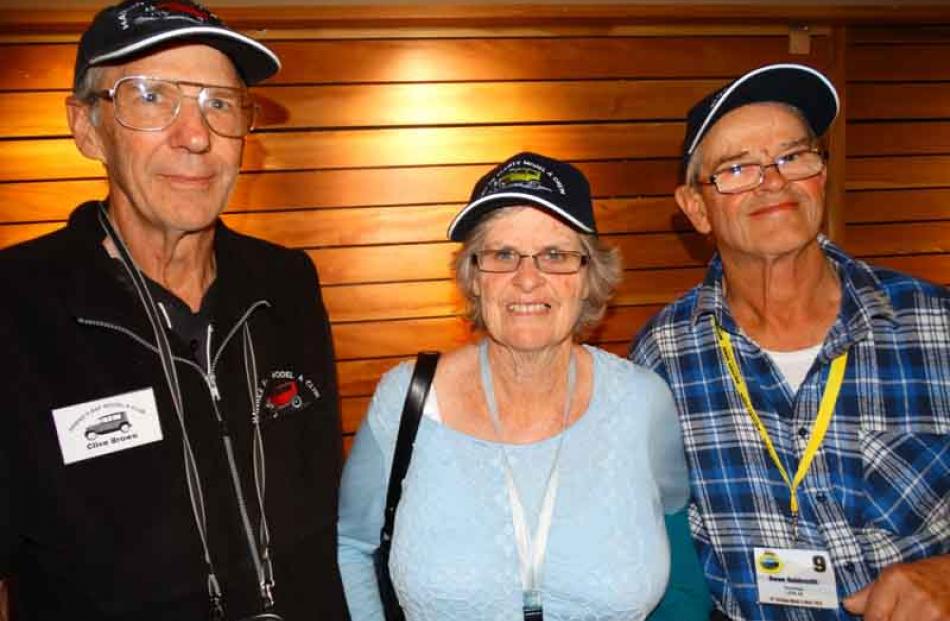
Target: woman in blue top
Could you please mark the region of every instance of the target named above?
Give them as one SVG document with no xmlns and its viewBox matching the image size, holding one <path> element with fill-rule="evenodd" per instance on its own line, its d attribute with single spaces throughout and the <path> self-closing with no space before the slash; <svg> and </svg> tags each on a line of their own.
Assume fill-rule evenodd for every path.
<svg viewBox="0 0 950 621">
<path fill-rule="evenodd" d="M 449 238 L 464 243 L 456 259 L 457 281 L 468 302 L 470 319 L 485 335 L 481 341 L 443 355 L 426 403 L 396 517 L 390 562 L 393 582 L 407 620 L 468 621 L 537 619 L 618 621 L 650 619 L 707 619 L 709 598 L 686 527 L 687 473 L 674 404 L 666 384 L 655 374 L 602 350 L 576 343 L 578 336 L 599 322 L 621 270 L 618 255 L 597 239 L 588 182 L 575 167 L 532 153 L 521 153 L 498 166 L 477 183 L 470 202 L 450 224 Z M 386 374 L 379 384 L 344 471 L 340 502 L 339 562 L 351 616 L 356 621 L 383 619 L 372 560 L 379 538 L 391 461 L 412 365 L 402 364 Z"/>
</svg>

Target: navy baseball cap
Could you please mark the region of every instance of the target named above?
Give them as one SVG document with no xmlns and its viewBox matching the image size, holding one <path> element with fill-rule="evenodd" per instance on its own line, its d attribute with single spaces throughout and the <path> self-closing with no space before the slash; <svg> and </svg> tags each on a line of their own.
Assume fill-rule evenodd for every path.
<svg viewBox="0 0 950 621">
<path fill-rule="evenodd" d="M 463 241 L 468 234 L 487 213 L 498 208 L 517 205 L 528 205 L 542 209 L 554 215 L 576 230 L 590 234 L 597 234 L 594 218 L 589 183 L 581 171 L 570 164 L 531 152 L 522 152 L 501 163 L 480 179 L 475 185 L 468 204 L 455 216 L 448 229 L 448 238 L 453 241 Z"/>
<path fill-rule="evenodd" d="M 833 85 L 827 77 L 815 69 L 800 64 L 772 64 L 750 71 L 723 88 L 707 96 L 695 105 L 688 113 L 685 138 L 683 145 L 683 159 L 688 160 L 706 134 L 719 119 L 729 112 L 745 105 L 754 103 L 777 102 L 789 104 L 801 111 L 816 136 L 821 136 L 835 119 L 840 109 L 839 97 Z"/>
<path fill-rule="evenodd" d="M 97 13 L 89 27 L 82 36 L 78 48 L 74 71 L 74 89 L 78 86 L 89 67 L 130 59 L 148 52 L 161 45 L 180 42 L 201 43 L 215 48 L 228 56 L 247 85 L 258 83 L 276 73 L 280 68 L 280 61 L 276 54 L 261 43 L 228 27 L 214 14 L 202 6 L 190 0 L 127 0 L 117 5 L 108 7 Z"/>
</svg>

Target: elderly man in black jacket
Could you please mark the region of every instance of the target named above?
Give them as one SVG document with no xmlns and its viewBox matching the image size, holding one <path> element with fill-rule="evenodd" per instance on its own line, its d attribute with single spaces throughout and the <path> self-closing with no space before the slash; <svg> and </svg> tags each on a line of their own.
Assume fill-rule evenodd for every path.
<svg viewBox="0 0 950 621">
<path fill-rule="evenodd" d="M 275 74 L 280 62 L 270 49 L 222 24 L 213 14 L 191 1 L 132 0 L 101 11 L 81 39 L 67 112 L 75 142 L 84 155 L 102 162 L 108 175 L 109 198 L 79 205 L 63 230 L 0 253 L 0 282 L 8 295 L 0 313 L 6 405 L 0 419 L 0 573 L 15 619 L 338 619 L 346 616 L 336 561 L 336 510 L 341 451 L 332 346 L 315 270 L 306 255 L 232 232 L 218 220 L 236 179 L 253 112 L 246 87 Z"/>
</svg>

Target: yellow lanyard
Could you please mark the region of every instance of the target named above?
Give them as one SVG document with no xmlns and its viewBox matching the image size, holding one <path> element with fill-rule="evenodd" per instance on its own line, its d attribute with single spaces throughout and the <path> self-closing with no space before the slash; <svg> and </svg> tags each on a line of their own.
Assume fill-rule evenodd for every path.
<svg viewBox="0 0 950 621">
<path fill-rule="evenodd" d="M 789 488 L 791 497 L 790 506 L 793 516 L 797 516 L 799 508 L 797 497 L 797 488 L 803 479 L 827 431 L 841 387 L 847 362 L 848 352 L 846 351 L 833 360 L 825 389 L 822 396 L 817 417 L 805 450 L 793 479 L 790 480 L 787 472 L 783 466 L 766 429 L 754 407 L 746 384 L 739 367 L 731 342 L 731 336 L 719 327 L 714 317 L 710 319 L 720 348 L 725 358 L 727 367 L 747 411 L 767 448 L 769 454 Z"/>
</svg>

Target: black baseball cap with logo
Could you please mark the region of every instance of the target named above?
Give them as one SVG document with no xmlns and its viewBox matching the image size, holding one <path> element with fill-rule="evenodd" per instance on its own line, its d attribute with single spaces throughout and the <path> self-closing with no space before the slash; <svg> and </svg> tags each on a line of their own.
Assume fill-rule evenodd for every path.
<svg viewBox="0 0 950 621">
<path fill-rule="evenodd" d="M 247 85 L 252 85 L 270 77 L 280 69 L 280 61 L 275 53 L 259 42 L 226 26 L 217 16 L 199 4 L 190 0 L 127 0 L 117 5 L 108 7 L 97 13 L 89 27 L 81 37 L 74 69 L 74 88 L 78 86 L 89 67 L 133 59 L 164 45 L 179 43 L 199 43 L 214 47 L 229 57 Z"/>
<path fill-rule="evenodd" d="M 754 103 L 777 102 L 789 104 L 801 111 L 816 136 L 821 136 L 836 118 L 840 107 L 838 94 L 829 79 L 816 69 L 801 64 L 771 64 L 749 71 L 725 87 L 707 96 L 695 105 L 688 113 L 685 139 L 683 145 L 683 159 L 688 160 L 709 130 L 727 113 L 745 105 Z"/>
<path fill-rule="evenodd" d="M 581 233 L 596 234 L 589 182 L 580 170 L 569 164 L 531 152 L 522 152 L 510 158 L 493 169 L 476 183 L 468 204 L 455 216 L 448 229 L 448 238 L 453 241 L 462 241 L 485 215 L 498 208 L 519 205 L 529 205 L 547 211 Z"/>
</svg>

